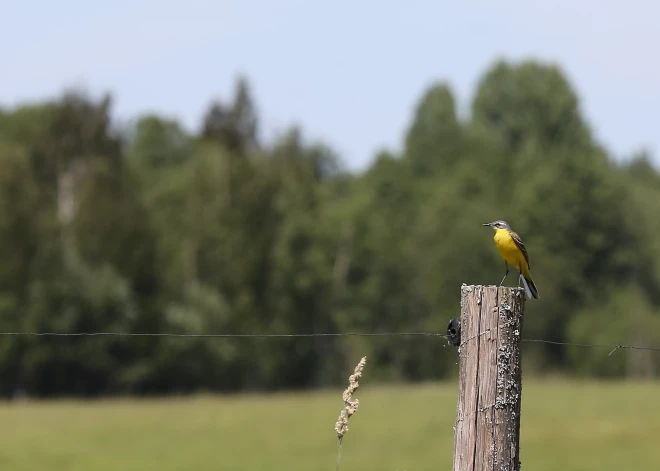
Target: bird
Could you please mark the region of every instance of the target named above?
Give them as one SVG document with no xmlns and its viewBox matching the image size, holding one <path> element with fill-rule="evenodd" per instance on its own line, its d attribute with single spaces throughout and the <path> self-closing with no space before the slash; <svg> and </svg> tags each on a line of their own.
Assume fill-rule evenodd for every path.
<svg viewBox="0 0 660 471">
<path fill-rule="evenodd" d="M 483 224 L 483 226 L 490 226 L 495 230 L 494 241 L 496 247 L 505 264 L 506 272 L 499 285 L 501 287 L 508 274 L 509 270 L 509 264 L 513 265 L 520 272 L 519 283 L 522 281 L 528 298 L 539 298 L 539 294 L 535 284 L 532 279 L 530 271 L 530 266 L 528 253 L 524 244 L 518 234 L 511 230 L 510 224 L 503 220 L 497 220 L 490 223 Z"/>
</svg>

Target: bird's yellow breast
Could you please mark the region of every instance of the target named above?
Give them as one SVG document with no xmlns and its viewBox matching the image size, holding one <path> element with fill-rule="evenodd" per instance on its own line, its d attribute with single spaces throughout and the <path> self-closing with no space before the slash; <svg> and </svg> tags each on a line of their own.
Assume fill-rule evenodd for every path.
<svg viewBox="0 0 660 471">
<path fill-rule="evenodd" d="M 527 263 L 522 252 L 518 247 L 515 242 L 506 229 L 497 229 L 495 233 L 494 240 L 497 249 L 503 259 L 510 264 L 519 269 L 522 267 L 526 268 Z"/>
</svg>

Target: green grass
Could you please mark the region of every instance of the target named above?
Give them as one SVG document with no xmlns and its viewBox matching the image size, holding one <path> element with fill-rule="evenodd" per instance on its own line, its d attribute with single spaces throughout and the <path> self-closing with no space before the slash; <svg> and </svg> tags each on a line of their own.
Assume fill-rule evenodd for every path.
<svg viewBox="0 0 660 471">
<path fill-rule="evenodd" d="M 334 470 L 338 443 L 333 428 L 342 405 L 341 389 L 318 393 L 284 394 L 265 396 L 201 397 L 160 400 L 117 400 L 93 402 L 56 401 L 0 404 L 0 469 L 9 471 L 36 470 L 40 471 L 219 470 L 245 471 L 262 470 Z M 522 469 L 541 471 L 660 469 L 660 383 L 609 383 L 530 380 L 524 384 L 521 435 Z M 411 471 L 451 469 L 457 388 L 454 383 L 414 386 L 379 387 L 370 385 L 366 377 L 356 395 L 361 401 L 360 410 L 351 418 L 342 451 L 341 470 L 372 470 Z"/>
</svg>

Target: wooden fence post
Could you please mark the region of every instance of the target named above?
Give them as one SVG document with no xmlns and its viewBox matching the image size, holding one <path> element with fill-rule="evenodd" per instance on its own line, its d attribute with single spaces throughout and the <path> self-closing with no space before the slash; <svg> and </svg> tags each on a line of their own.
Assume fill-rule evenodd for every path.
<svg viewBox="0 0 660 471">
<path fill-rule="evenodd" d="M 463 284 L 461 288 L 461 313 L 459 359 L 459 383 L 456 425 L 454 431 L 454 452 L 453 471 L 516 471 L 520 469 L 519 450 L 520 417 L 522 385 L 520 344 L 522 331 L 525 296 L 522 288 L 487 286 L 470 286 Z"/>
</svg>

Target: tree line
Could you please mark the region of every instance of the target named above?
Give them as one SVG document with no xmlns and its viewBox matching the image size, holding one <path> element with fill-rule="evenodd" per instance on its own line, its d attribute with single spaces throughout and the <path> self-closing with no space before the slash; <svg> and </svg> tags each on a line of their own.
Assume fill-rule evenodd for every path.
<svg viewBox="0 0 660 471">
<path fill-rule="evenodd" d="M 660 175 L 645 152 L 618 161 L 595 138 L 580 109 L 579 99 L 559 66 L 530 60 L 516 63 L 501 60 L 490 65 L 477 84 L 468 119 L 458 119 L 453 90 L 443 81 L 427 87 L 413 108 L 401 152 L 379 151 L 364 173 L 349 172 L 330 144 L 307 140 L 302 129 L 294 126 L 271 143 L 261 142 L 258 111 L 247 79 L 238 79 L 232 98 L 210 102 L 197 131 L 188 133 L 177 120 L 157 115 L 141 116 L 127 125 L 112 119 L 112 96 L 93 97 L 80 90 L 67 90 L 53 99 L 0 110 L 0 332 L 127 332 L 178 333 L 445 332 L 448 320 L 459 315 L 460 284 L 498 284 L 504 271 L 484 222 L 505 218 L 525 241 L 541 299 L 526 303 L 525 336 L 562 342 L 660 344 Z M 0 341 L 0 393 L 38 396 L 178 393 L 201 390 L 226 391 L 313 387 L 339 383 L 358 357 L 369 355 L 372 378 L 387 381 L 410 381 L 445 378 L 455 372 L 456 353 L 442 338 L 374 337 L 275 338 L 71 337 L 1 336 Z M 547 344 L 524 344 L 528 375 L 555 372 L 592 376 L 655 376 L 660 355 L 647 351 L 608 352 Z"/>
</svg>

